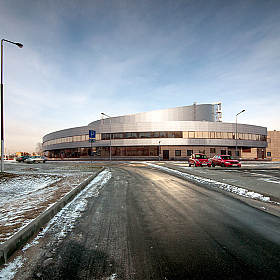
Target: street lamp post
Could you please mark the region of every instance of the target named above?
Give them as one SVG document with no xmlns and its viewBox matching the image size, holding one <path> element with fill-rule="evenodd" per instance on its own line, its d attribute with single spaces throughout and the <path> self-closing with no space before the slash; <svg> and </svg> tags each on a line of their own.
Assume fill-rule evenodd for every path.
<svg viewBox="0 0 280 280">
<path fill-rule="evenodd" d="M 21 48 L 24 46 L 20 43 L 14 42 L 4 39 L 2 39 L 1 42 L 1 172 L 4 172 L 4 110 L 3 102 L 4 100 L 3 75 L 3 42 L 7 42 L 19 46 L 17 47 Z"/>
<path fill-rule="evenodd" d="M 236 138 L 235 136 L 236 140 L 236 158 L 238 156 L 237 153 L 238 152 L 237 149 L 237 138 L 238 140 L 237 135 L 237 116 L 242 113 L 245 112 L 245 109 L 236 114 Z"/>
<path fill-rule="evenodd" d="M 161 153 L 160 149 L 160 145 L 161 141 L 159 141 L 159 160 L 160 162 Z"/>
<path fill-rule="evenodd" d="M 104 113 L 101 113 L 101 114 L 110 118 L 110 164 L 111 162 L 111 117 L 108 115 Z"/>
</svg>

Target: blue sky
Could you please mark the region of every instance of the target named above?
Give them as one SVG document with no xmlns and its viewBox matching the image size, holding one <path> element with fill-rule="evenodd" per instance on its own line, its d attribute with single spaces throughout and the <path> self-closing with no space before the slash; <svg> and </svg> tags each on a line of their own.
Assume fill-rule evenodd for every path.
<svg viewBox="0 0 280 280">
<path fill-rule="evenodd" d="M 7 152 L 26 151 L 32 152 L 45 134 L 70 127 L 83 126 L 101 117 L 100 112 L 116 116 L 189 105 L 218 102 L 222 102 L 223 122 L 235 122 L 235 114 L 244 109 L 247 111 L 238 116 L 238 122 L 263 126 L 271 130 L 280 130 L 280 1 L 258 0 L 225 1 L 151 0 L 144 1 L 106 0 L 77 1 L 65 0 L 48 1 L 16 0 L 2 0 L 0 5 L 1 37 L 25 45 L 22 49 L 4 42 L 4 78 L 5 146 Z"/>
</svg>

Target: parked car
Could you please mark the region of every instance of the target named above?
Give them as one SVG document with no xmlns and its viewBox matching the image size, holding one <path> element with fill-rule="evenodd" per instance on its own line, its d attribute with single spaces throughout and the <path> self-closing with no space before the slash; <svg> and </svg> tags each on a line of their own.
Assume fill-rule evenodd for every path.
<svg viewBox="0 0 280 280">
<path fill-rule="evenodd" d="M 193 164 L 195 167 L 200 166 L 206 166 L 211 167 L 211 161 L 205 154 L 201 154 L 200 153 L 196 154 L 192 154 L 190 158 L 189 159 L 189 166 L 191 167 Z"/>
<path fill-rule="evenodd" d="M 26 163 L 42 163 L 40 162 L 44 163 L 46 162 L 46 158 L 43 156 L 35 156 L 31 157 L 25 160 Z"/>
<path fill-rule="evenodd" d="M 215 155 L 212 159 L 212 166 L 215 167 L 217 165 L 224 167 L 241 167 L 241 163 L 237 160 L 232 157 L 233 156 L 227 155 Z"/>
<path fill-rule="evenodd" d="M 18 162 L 23 162 L 27 159 L 31 157 L 29 156 L 21 156 L 16 159 Z"/>
</svg>

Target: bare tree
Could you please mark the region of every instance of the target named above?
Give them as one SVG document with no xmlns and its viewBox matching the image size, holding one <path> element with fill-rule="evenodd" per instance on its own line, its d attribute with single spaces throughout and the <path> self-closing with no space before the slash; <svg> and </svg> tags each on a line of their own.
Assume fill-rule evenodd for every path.
<svg viewBox="0 0 280 280">
<path fill-rule="evenodd" d="M 37 143 L 35 152 L 36 152 L 37 155 L 42 155 L 43 154 L 42 147 L 42 143 L 38 142 L 40 143 Z"/>
</svg>

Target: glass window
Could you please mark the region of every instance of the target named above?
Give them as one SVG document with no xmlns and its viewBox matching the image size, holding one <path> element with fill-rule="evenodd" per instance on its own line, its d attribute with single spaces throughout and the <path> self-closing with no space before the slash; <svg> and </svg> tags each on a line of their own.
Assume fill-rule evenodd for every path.
<svg viewBox="0 0 280 280">
<path fill-rule="evenodd" d="M 102 133 L 101 136 L 101 140 L 106 140 L 110 139 L 110 133 Z"/>
<path fill-rule="evenodd" d="M 271 152 L 267 152 L 267 157 L 271 157 Z"/>
<path fill-rule="evenodd" d="M 167 132 L 167 133 L 168 136 L 166 137 L 170 138 L 174 138 L 174 132 Z"/>
<path fill-rule="evenodd" d="M 131 133 L 132 132 L 129 132 L 125 133 L 125 138 L 127 139 L 131 139 L 132 138 Z"/>
<path fill-rule="evenodd" d="M 187 156 L 191 156 L 193 154 L 193 150 L 187 150 Z"/>
<path fill-rule="evenodd" d="M 223 139 L 227 139 L 228 137 L 228 133 L 226 132 L 221 132 L 221 138 Z"/>
<path fill-rule="evenodd" d="M 203 131 L 202 134 L 202 138 L 207 139 L 209 138 L 209 134 L 208 131 Z"/>
<path fill-rule="evenodd" d="M 227 155 L 226 150 L 221 150 L 221 155 L 226 155 L 226 153 Z"/>
<path fill-rule="evenodd" d="M 216 132 L 216 137 L 217 139 L 221 139 L 221 132 Z"/>
<path fill-rule="evenodd" d="M 150 132 L 146 132 L 146 138 L 152 138 L 152 133 Z"/>
<path fill-rule="evenodd" d="M 182 132 L 180 131 L 176 131 L 178 132 L 174 132 L 174 137 L 177 138 L 182 138 Z"/>
<path fill-rule="evenodd" d="M 181 150 L 175 150 L 175 156 L 181 156 Z"/>
<path fill-rule="evenodd" d="M 166 132 L 160 132 L 160 138 L 166 138 Z"/>
<path fill-rule="evenodd" d="M 138 133 L 136 132 L 132 132 L 131 134 L 131 138 L 136 139 L 138 138 Z M 135 152 L 136 152 L 136 151 L 135 150 Z"/>
<path fill-rule="evenodd" d="M 226 156 L 221 156 L 221 158 L 225 160 L 229 160 L 233 159 L 233 157 L 229 155 L 224 155 Z"/>
<path fill-rule="evenodd" d="M 154 132 L 153 135 L 154 138 L 159 138 L 160 137 L 160 133 L 158 132 Z"/>
<path fill-rule="evenodd" d="M 205 155 L 196 154 L 195 157 L 195 158 L 202 159 L 207 159 L 207 156 Z"/>
<path fill-rule="evenodd" d="M 193 131 L 189 131 L 189 138 L 195 138 L 195 132 Z"/>
<path fill-rule="evenodd" d="M 210 153 L 216 153 L 216 149 L 214 148 L 210 148 Z"/>
<path fill-rule="evenodd" d="M 215 139 L 215 132 L 210 132 L 210 137 L 211 139 Z"/>
<path fill-rule="evenodd" d="M 195 133 L 196 135 L 195 139 L 196 138 L 202 138 L 202 134 L 203 136 L 202 132 L 198 131 Z"/>
<path fill-rule="evenodd" d="M 140 132 L 140 138 L 146 138 L 146 132 Z"/>
</svg>

